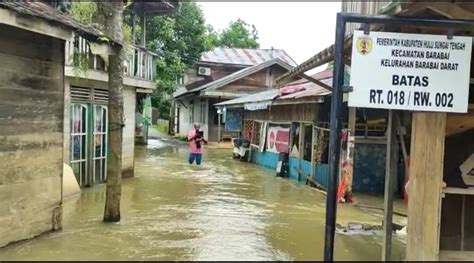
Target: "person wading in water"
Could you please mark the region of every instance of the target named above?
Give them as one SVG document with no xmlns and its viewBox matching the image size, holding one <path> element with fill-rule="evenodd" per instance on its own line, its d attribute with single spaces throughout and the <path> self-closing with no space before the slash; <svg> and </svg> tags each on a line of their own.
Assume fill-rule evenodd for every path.
<svg viewBox="0 0 474 263">
<path fill-rule="evenodd" d="M 189 144 L 189 152 L 190 150 L 189 159 L 189 163 L 192 164 L 195 160 L 197 165 L 200 165 L 202 160 L 202 144 L 207 142 L 204 138 L 204 133 L 200 129 L 200 124 L 197 123 L 193 124 L 194 129 L 190 130 L 187 137 Z"/>
</svg>

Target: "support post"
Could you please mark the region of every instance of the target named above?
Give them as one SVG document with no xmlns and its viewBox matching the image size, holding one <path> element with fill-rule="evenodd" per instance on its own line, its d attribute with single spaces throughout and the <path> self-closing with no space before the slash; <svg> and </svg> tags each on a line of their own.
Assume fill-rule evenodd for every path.
<svg viewBox="0 0 474 263">
<path fill-rule="evenodd" d="M 142 35 L 141 42 L 141 46 L 144 47 L 146 46 L 146 14 L 145 11 L 141 17 L 141 25 Z"/>
<path fill-rule="evenodd" d="M 221 116 L 222 116 L 220 112 L 218 112 L 218 135 L 217 142 L 220 143 L 221 137 Z"/>
<path fill-rule="evenodd" d="M 337 199 L 337 192 L 340 156 L 340 134 L 342 127 L 342 113 L 341 109 L 342 103 L 342 89 L 344 78 L 344 52 L 345 20 L 342 13 L 337 13 L 335 45 L 334 52 L 334 67 L 333 76 L 334 76 L 331 100 L 330 131 L 329 152 L 329 171 L 327 195 L 326 210 L 325 238 L 324 261 L 333 261 L 335 229 L 336 225 Z"/>
<path fill-rule="evenodd" d="M 299 124 L 300 130 L 298 146 L 299 149 L 298 154 L 298 167 L 299 171 L 302 171 L 302 165 L 304 146 L 305 126 L 303 122 L 300 122 Z M 301 173 L 298 172 L 298 181 L 302 180 L 301 179 Z"/>
<path fill-rule="evenodd" d="M 132 36 L 132 44 L 135 44 L 135 40 L 136 28 L 136 19 L 135 14 L 132 10 L 131 16 L 132 24 L 131 32 Z"/>
<path fill-rule="evenodd" d="M 406 261 L 430 260 L 438 260 L 439 255 L 440 223 L 442 187 L 444 163 L 444 149 L 446 125 L 446 113 L 437 113 L 413 112 L 412 129 L 412 141 L 411 145 L 409 174 L 410 173 L 408 208 L 408 219 Z"/>
<path fill-rule="evenodd" d="M 350 133 L 353 136 L 355 136 L 356 122 L 356 107 L 349 107 L 348 126 Z"/>
<path fill-rule="evenodd" d="M 347 183 L 350 187 L 350 191 L 349 195 L 352 200 L 352 187 L 353 183 L 354 165 L 355 143 L 356 121 L 356 107 L 349 107 L 349 116 L 348 125 L 349 131 L 348 135 L 347 160 L 348 164 L 345 168 L 347 175 L 352 175 L 346 177 L 346 181 Z"/>
<path fill-rule="evenodd" d="M 393 214 L 393 194 L 397 177 L 398 151 L 398 144 L 396 138 L 395 120 L 397 112 L 389 109 L 389 112 L 387 130 L 386 158 L 385 177 L 384 204 L 384 221 L 383 227 L 384 231 L 382 251 L 382 261 L 390 261 L 391 259 L 392 236 L 393 226 L 392 228 Z"/>
</svg>

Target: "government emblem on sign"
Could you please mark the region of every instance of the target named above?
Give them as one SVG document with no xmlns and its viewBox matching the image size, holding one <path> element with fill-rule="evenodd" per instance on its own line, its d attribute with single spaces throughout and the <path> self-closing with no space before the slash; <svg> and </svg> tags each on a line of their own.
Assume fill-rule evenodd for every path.
<svg viewBox="0 0 474 263">
<path fill-rule="evenodd" d="M 358 52 L 364 55 L 368 54 L 372 49 L 372 41 L 371 37 L 365 36 L 361 36 L 363 37 L 359 37 L 357 41 L 357 48 Z"/>
</svg>

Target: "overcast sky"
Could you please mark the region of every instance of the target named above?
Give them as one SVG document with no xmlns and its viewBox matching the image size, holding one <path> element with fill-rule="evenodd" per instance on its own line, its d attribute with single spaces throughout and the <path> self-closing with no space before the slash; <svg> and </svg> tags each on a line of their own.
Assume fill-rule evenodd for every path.
<svg viewBox="0 0 474 263">
<path fill-rule="evenodd" d="M 267 48 L 284 49 L 297 63 L 301 63 L 323 49 L 334 43 L 335 35 L 335 27 L 336 13 L 340 11 L 341 7 L 341 2 L 198 2 L 204 12 L 207 23 L 211 24 L 217 31 L 227 27 L 230 21 L 241 18 L 248 23 L 256 25 L 259 35 L 259 42 L 262 48 Z"/>
</svg>

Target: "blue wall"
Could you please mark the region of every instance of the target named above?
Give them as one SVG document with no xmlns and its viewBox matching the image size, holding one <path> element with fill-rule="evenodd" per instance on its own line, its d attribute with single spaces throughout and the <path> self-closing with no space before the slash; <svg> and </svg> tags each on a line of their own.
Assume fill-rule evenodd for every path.
<svg viewBox="0 0 474 263">
<path fill-rule="evenodd" d="M 355 148 L 354 161 L 353 192 L 374 193 L 384 193 L 385 162 L 385 145 L 375 144 L 356 144 Z M 278 160 L 278 154 L 271 152 L 258 152 L 258 150 L 252 149 L 252 162 L 270 169 L 275 170 Z M 328 164 L 318 164 L 316 167 L 315 181 L 320 184 L 323 188 L 327 189 L 327 183 L 329 172 Z M 289 163 L 290 167 L 290 178 L 303 182 L 307 179 L 303 176 L 299 176 L 295 168 L 298 167 L 300 161 L 294 157 L 290 157 Z M 307 161 L 301 160 L 301 170 L 307 174 L 311 174 L 311 163 Z M 399 173 L 399 177 L 403 177 L 403 173 Z"/>
<path fill-rule="evenodd" d="M 377 144 L 356 144 L 354 156 L 354 167 L 353 192 L 374 193 L 378 193 L 379 194 L 384 192 L 385 164 L 385 145 Z M 271 152 L 259 152 L 255 148 L 252 151 L 252 162 L 270 169 L 275 170 L 278 160 L 278 154 Z M 327 183 L 329 172 L 328 164 L 320 164 L 316 166 L 315 181 L 320 184 L 323 188 L 327 189 Z M 295 168 L 299 166 L 299 160 L 291 156 L 289 161 L 290 169 L 290 178 L 303 182 L 307 179 L 303 176 L 299 176 Z M 301 160 L 301 170 L 307 174 L 311 174 L 311 163 L 307 161 Z M 403 167 L 400 167 L 398 176 L 402 179 L 404 175 Z"/>
<path fill-rule="evenodd" d="M 268 151 L 260 152 L 256 149 L 252 149 L 251 158 L 253 163 L 263 166 L 270 169 L 276 170 L 276 168 L 278 161 L 278 155 L 277 153 L 267 152 Z"/>
<path fill-rule="evenodd" d="M 328 164 L 318 164 L 316 167 L 316 176 L 315 180 L 325 189 L 327 189 L 327 185 L 329 172 L 329 168 Z"/>
<path fill-rule="evenodd" d="M 269 152 L 260 152 L 254 148 L 252 151 L 252 162 L 270 169 L 276 170 L 276 166 L 278 162 L 279 155 L 277 153 Z M 311 175 L 311 171 L 312 167 L 310 162 L 304 160 L 300 161 L 297 158 L 290 157 L 289 161 L 290 171 L 290 178 L 302 182 L 306 182 L 306 177 L 302 176 L 299 176 L 297 171 L 294 167 L 299 167 L 299 162 L 301 162 L 301 170 L 306 174 Z M 327 187 L 328 169 L 328 164 L 319 164 L 316 168 L 316 175 L 314 179 L 317 182 L 325 188 Z"/>
</svg>

